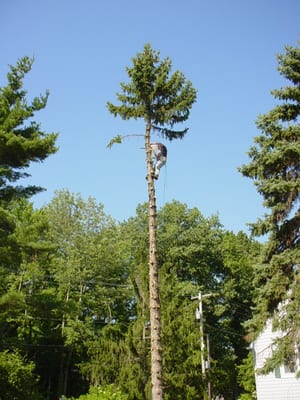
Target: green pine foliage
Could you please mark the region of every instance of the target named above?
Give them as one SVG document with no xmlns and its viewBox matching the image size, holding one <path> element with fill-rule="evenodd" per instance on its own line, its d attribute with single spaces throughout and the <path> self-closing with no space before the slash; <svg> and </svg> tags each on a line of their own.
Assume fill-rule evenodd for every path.
<svg viewBox="0 0 300 400">
<path fill-rule="evenodd" d="M 251 328 L 257 336 L 263 328 L 267 319 L 271 318 L 273 322 L 273 328 L 284 333 L 282 337 L 276 341 L 275 350 L 272 357 L 267 361 L 262 372 L 269 372 L 279 365 L 284 363 L 288 365 L 295 361 L 295 350 L 300 344 L 299 328 L 300 324 L 300 280 L 299 276 L 300 254 L 300 210 L 299 206 L 300 194 L 300 126 L 299 122 L 300 110 L 300 47 L 286 46 L 285 53 L 278 55 L 279 72 L 290 83 L 286 86 L 272 91 L 273 96 L 278 101 L 278 105 L 264 115 L 258 116 L 257 127 L 262 133 L 255 138 L 255 145 L 249 150 L 250 163 L 239 168 L 243 175 L 253 179 L 258 191 L 263 197 L 265 207 L 270 211 L 252 225 L 253 233 L 257 235 L 267 235 L 268 239 L 262 259 L 257 267 L 255 283 L 257 287 L 255 296 L 256 304 L 254 316 L 250 324 Z"/>
<path fill-rule="evenodd" d="M 43 189 L 36 186 L 24 186 L 16 183 L 21 179 L 30 176 L 26 171 L 31 162 L 40 162 L 46 159 L 50 155 L 57 151 L 55 143 L 58 134 L 52 133 L 48 134 L 41 130 L 41 125 L 34 120 L 36 112 L 40 111 L 46 107 L 49 93 L 35 97 L 28 103 L 26 90 L 23 88 L 25 75 L 29 73 L 32 67 L 33 60 L 28 57 L 23 57 L 18 60 L 16 66 L 10 66 L 10 71 L 7 75 L 7 85 L 0 88 L 0 179 L 0 201 L 6 200 L 10 200 L 15 197 L 23 196 L 28 197 Z"/>
<path fill-rule="evenodd" d="M 239 400 L 257 400 L 256 391 L 255 377 L 253 372 L 255 367 L 254 361 L 254 357 L 252 352 L 249 352 L 248 356 L 243 361 L 239 366 L 238 369 L 238 380 L 241 386 L 243 387 L 244 391 L 239 398 Z"/>
<path fill-rule="evenodd" d="M 188 129 L 184 128 L 177 131 L 173 129 L 176 124 L 181 124 L 188 119 L 191 107 L 196 100 L 196 91 L 191 84 L 180 71 L 176 71 L 171 75 L 172 65 L 171 59 L 167 58 L 160 60 L 160 53 L 152 49 L 151 44 L 146 44 L 142 53 L 138 53 L 132 60 L 134 66 L 126 68 L 130 83 L 120 83 L 122 92 L 117 94 L 117 98 L 121 105 L 114 105 L 110 102 L 107 102 L 108 110 L 115 116 L 120 116 L 123 120 L 134 119 L 142 119 L 154 129 L 158 131 L 162 136 L 169 140 L 181 138 L 187 133 Z M 120 142 L 119 134 L 116 138 L 116 142 Z"/>
<path fill-rule="evenodd" d="M 33 351 L 38 341 L 45 333 L 42 322 L 47 320 L 45 314 L 39 312 L 45 304 L 42 287 L 40 283 L 45 275 L 52 246 L 44 238 L 46 224 L 41 211 L 33 212 L 33 206 L 25 199 L 42 189 L 35 186 L 22 186 L 18 181 L 29 176 L 26 170 L 32 162 L 40 162 L 57 150 L 55 146 L 56 134 L 47 134 L 40 129 L 40 125 L 34 120 L 36 112 L 46 107 L 48 95 L 36 97 L 29 103 L 27 99 L 27 92 L 23 89 L 25 76 L 31 69 L 34 60 L 24 57 L 18 61 L 16 66 L 10 66 L 10 71 L 7 75 L 8 84 L 0 89 L 0 237 L 0 326 L 1 332 L 0 349 L 4 350 L 2 354 L 6 359 L 6 367 L 12 369 L 0 372 L 5 382 L 1 382 L 1 398 L 21 399 L 30 398 L 38 399 L 36 374 L 40 371 L 32 371 L 39 363 Z M 38 314 L 42 318 L 34 321 Z M 40 269 L 42 264 L 45 270 Z"/>
<path fill-rule="evenodd" d="M 49 93 L 34 97 L 32 101 L 28 101 L 26 91 L 23 86 L 26 75 L 30 72 L 33 62 L 28 56 L 18 59 L 16 66 L 9 66 L 10 70 L 7 75 L 7 85 L 0 88 L 0 282 L 0 295 L 6 292 L 9 279 L 12 271 L 17 271 L 22 261 L 22 256 L 26 253 L 23 244 L 19 241 L 18 226 L 19 222 L 17 217 L 14 213 L 15 202 L 23 198 L 27 198 L 43 189 L 33 185 L 25 185 L 21 184 L 22 179 L 29 177 L 27 170 L 32 162 L 40 162 L 57 151 L 55 143 L 58 134 L 52 133 L 48 134 L 43 131 L 35 119 L 36 113 L 46 107 Z M 28 230 L 34 229 L 28 225 Z M 29 245 L 34 247 L 34 241 Z"/>
</svg>

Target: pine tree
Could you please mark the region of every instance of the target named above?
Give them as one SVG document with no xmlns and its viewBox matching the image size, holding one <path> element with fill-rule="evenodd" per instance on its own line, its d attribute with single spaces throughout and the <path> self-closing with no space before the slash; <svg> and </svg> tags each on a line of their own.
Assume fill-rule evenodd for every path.
<svg viewBox="0 0 300 400">
<path fill-rule="evenodd" d="M 14 212 L 20 199 L 25 199 L 43 189 L 32 184 L 26 187 L 19 184 L 19 180 L 30 176 L 26 171 L 31 162 L 38 162 L 42 161 L 51 154 L 56 152 L 55 142 L 57 137 L 55 133 L 47 134 L 40 129 L 40 125 L 34 121 L 35 113 L 47 106 L 48 91 L 44 96 L 34 97 L 31 102 L 27 102 L 27 92 L 23 89 L 25 76 L 31 69 L 34 60 L 25 56 L 17 61 L 16 66 L 10 66 L 10 71 L 7 75 L 7 85 L 0 88 L 0 280 L 2 284 L 0 290 L 0 296 L 6 292 L 7 287 L 6 282 L 11 273 L 19 270 L 24 248 L 18 237 L 18 219 Z M 23 236 L 29 242 L 29 237 Z"/>
<path fill-rule="evenodd" d="M 161 339 L 161 322 L 158 274 L 156 232 L 156 203 L 154 182 L 152 177 L 151 134 L 152 130 L 156 131 L 164 138 L 168 140 L 183 138 L 189 129 L 185 128 L 177 131 L 173 129 L 175 124 L 182 123 L 188 119 L 190 110 L 196 99 L 196 91 L 192 86 L 191 82 L 186 80 L 182 72 L 176 71 L 170 76 L 172 65 L 171 60 L 167 58 L 161 61 L 159 52 L 153 50 L 149 44 L 145 44 L 143 53 L 138 53 L 132 60 L 134 65 L 126 70 L 131 81 L 127 83 L 121 83 L 122 93 L 117 93 L 117 98 L 122 105 L 114 105 L 108 101 L 107 105 L 109 110 L 114 116 L 118 115 L 125 120 L 132 118 L 137 119 L 142 118 L 146 125 L 144 138 L 146 151 L 149 206 L 149 286 L 150 304 L 151 358 L 152 400 L 163 400 L 162 350 Z M 122 137 L 118 136 L 111 141 L 110 145 L 114 142 L 120 142 Z"/>
<path fill-rule="evenodd" d="M 42 190 L 42 188 L 35 186 L 29 186 L 25 187 L 16 184 L 21 178 L 25 178 L 31 176 L 23 170 L 29 167 L 31 162 L 40 162 L 58 150 L 54 145 L 58 134 L 52 133 L 48 134 L 42 131 L 40 125 L 33 120 L 36 112 L 46 107 L 48 97 L 49 93 L 35 97 L 29 104 L 26 98 L 27 92 L 23 88 L 25 76 L 31 69 L 34 60 L 27 57 L 23 57 L 18 60 L 16 66 L 10 66 L 10 71 L 7 75 L 8 82 L 6 86 L 0 88 L 0 201 L 9 201 L 15 197 L 28 197 Z"/>
<path fill-rule="evenodd" d="M 258 117 L 257 126 L 262 133 L 255 138 L 255 145 L 250 148 L 249 155 L 251 162 L 239 168 L 242 174 L 253 179 L 258 191 L 263 197 L 265 207 L 270 211 L 252 225 L 253 233 L 257 235 L 268 235 L 268 240 L 262 261 L 257 270 L 257 286 L 256 307 L 252 325 L 257 334 L 262 330 L 267 319 L 271 318 L 273 322 L 273 328 L 284 333 L 282 337 L 277 340 L 273 355 L 266 363 L 263 372 L 268 372 L 283 363 L 292 365 L 295 360 L 295 349 L 300 343 L 300 279 L 299 275 L 300 255 L 300 209 L 299 205 L 300 195 L 300 126 L 299 122 L 300 110 L 300 47 L 285 46 L 285 53 L 278 56 L 279 73 L 289 81 L 289 85 L 271 92 L 275 99 L 281 101 L 266 114 Z"/>
</svg>

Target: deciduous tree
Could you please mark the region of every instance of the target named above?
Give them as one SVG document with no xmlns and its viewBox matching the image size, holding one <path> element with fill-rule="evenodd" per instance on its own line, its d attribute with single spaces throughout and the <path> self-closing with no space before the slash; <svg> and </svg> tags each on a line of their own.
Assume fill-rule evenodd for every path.
<svg viewBox="0 0 300 400">
<path fill-rule="evenodd" d="M 56 252 L 52 262 L 51 277 L 57 286 L 57 296 L 61 305 L 57 311 L 57 317 L 61 318 L 60 325 L 60 330 L 64 345 L 61 349 L 61 362 L 59 386 L 59 394 L 68 394 L 70 368 L 76 363 L 87 379 L 94 384 L 105 383 L 113 383 L 117 368 L 112 367 L 117 363 L 110 356 L 112 347 L 117 348 L 117 338 L 122 337 L 122 331 L 118 325 L 113 329 L 108 328 L 102 332 L 106 325 L 115 324 L 127 318 L 129 307 L 127 303 L 130 295 L 126 286 L 127 277 L 126 266 L 123 262 L 122 244 L 119 240 L 119 232 L 113 219 L 105 214 L 102 205 L 97 203 L 91 197 L 86 201 L 79 195 L 75 195 L 66 190 L 58 192 L 46 208 L 46 213 L 49 220 L 49 238 L 56 247 Z M 100 360 L 104 360 L 107 356 L 107 368 L 102 367 Z M 88 352 L 88 357 L 82 360 L 81 355 Z"/>
<path fill-rule="evenodd" d="M 0 353 L 0 399 L 29 400 L 33 399 L 40 400 L 41 398 L 37 391 L 37 386 L 38 378 L 34 371 L 34 363 L 28 361 L 17 352 L 13 353 L 6 351 Z"/>
</svg>

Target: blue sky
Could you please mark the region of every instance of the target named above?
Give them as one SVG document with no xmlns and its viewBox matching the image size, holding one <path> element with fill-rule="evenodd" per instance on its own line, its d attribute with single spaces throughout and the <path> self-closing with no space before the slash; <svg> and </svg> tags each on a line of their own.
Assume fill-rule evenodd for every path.
<svg viewBox="0 0 300 400">
<path fill-rule="evenodd" d="M 109 150 L 106 146 L 112 137 L 118 134 L 144 134 L 144 121 L 123 121 L 110 115 L 105 105 L 107 101 L 116 102 L 116 93 L 120 88 L 120 82 L 127 81 L 126 67 L 131 65 L 131 60 L 147 43 L 160 52 L 161 58 L 171 57 L 174 70 L 181 70 L 198 91 L 197 101 L 185 126 L 190 128 L 184 140 L 168 143 L 168 162 L 156 185 L 158 207 L 173 200 L 186 203 L 188 207 L 197 207 L 206 218 L 217 213 L 224 228 L 236 232 L 240 230 L 247 232 L 247 223 L 253 222 L 267 211 L 262 206 L 262 198 L 256 191 L 252 181 L 242 176 L 236 169 L 249 161 L 247 154 L 255 136 L 259 135 L 255 122 L 258 115 L 269 111 L 276 103 L 269 91 L 288 84 L 278 73 L 276 55 L 283 52 L 285 44 L 296 46 L 300 36 L 300 0 L 192 0 L 112 1 L 90 0 L 12 0 L 2 2 L 0 32 L 1 37 L 0 68 L 0 86 L 5 84 L 9 64 L 14 65 L 19 57 L 26 55 L 35 57 L 33 68 L 25 82 L 29 99 L 49 89 L 50 95 L 46 109 L 37 113 L 35 118 L 46 132 L 59 132 L 59 151 L 40 164 L 33 164 L 30 169 L 32 177 L 23 182 L 44 186 L 47 190 L 32 199 L 37 208 L 50 201 L 56 190 L 67 189 L 84 197 L 93 196 L 113 218 L 120 221 L 135 215 L 136 205 L 147 201 L 146 168 L 142 137 L 133 137 Z"/>
</svg>

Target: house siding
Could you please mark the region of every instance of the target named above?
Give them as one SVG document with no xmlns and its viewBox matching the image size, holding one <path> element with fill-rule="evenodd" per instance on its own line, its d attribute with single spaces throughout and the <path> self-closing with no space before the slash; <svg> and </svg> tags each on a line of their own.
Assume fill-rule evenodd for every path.
<svg viewBox="0 0 300 400">
<path fill-rule="evenodd" d="M 286 373 L 283 366 L 277 370 L 267 375 L 261 375 L 255 374 L 257 396 L 257 400 L 300 400 L 300 379 L 297 380 L 294 373 Z M 261 368 L 263 366 L 265 359 L 272 355 L 272 341 L 278 334 L 272 332 L 272 325 L 270 321 L 267 324 L 265 329 L 253 344 L 255 359 L 255 369 Z"/>
</svg>

